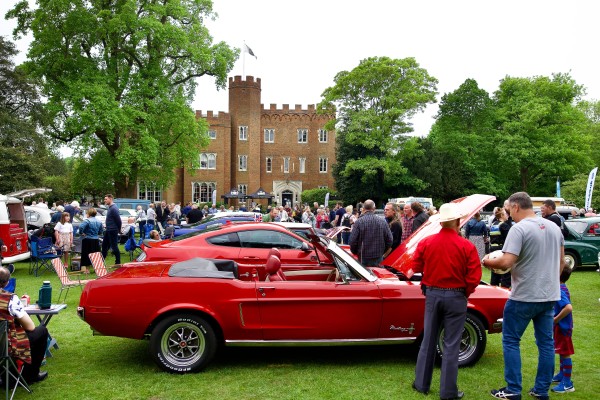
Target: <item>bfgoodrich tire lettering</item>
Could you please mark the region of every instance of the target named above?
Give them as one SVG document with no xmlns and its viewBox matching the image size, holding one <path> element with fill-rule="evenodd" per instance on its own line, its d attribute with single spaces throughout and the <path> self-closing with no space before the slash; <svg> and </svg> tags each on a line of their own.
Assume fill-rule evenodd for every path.
<svg viewBox="0 0 600 400">
<path fill-rule="evenodd" d="M 160 368 L 168 372 L 177 373 L 199 372 L 211 361 L 215 354 L 217 346 L 216 336 L 212 327 L 201 317 L 186 314 L 170 316 L 159 322 L 153 330 L 150 341 L 150 350 L 153 358 Z"/>
<path fill-rule="evenodd" d="M 459 367 L 469 366 L 475 364 L 482 356 L 486 348 L 487 338 L 484 326 L 480 319 L 471 313 L 467 313 L 465 324 L 460 345 L 459 358 Z M 438 335 L 437 346 L 437 350 L 440 360 L 443 356 L 443 337 L 444 331 L 443 327 Z"/>
</svg>

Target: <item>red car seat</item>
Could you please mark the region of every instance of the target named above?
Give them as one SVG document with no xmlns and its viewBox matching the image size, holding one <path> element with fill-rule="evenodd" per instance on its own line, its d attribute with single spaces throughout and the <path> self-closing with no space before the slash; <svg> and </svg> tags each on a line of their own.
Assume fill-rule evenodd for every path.
<svg viewBox="0 0 600 400">
<path fill-rule="evenodd" d="M 270 255 L 267 261 L 265 268 L 267 274 L 266 281 L 286 281 L 286 277 L 281 270 L 281 263 L 278 257 L 274 255 Z"/>
</svg>

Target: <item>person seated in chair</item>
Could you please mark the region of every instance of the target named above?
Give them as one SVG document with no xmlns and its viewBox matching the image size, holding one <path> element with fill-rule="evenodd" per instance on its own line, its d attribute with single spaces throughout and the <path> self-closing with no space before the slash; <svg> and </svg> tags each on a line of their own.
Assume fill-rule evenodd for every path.
<svg viewBox="0 0 600 400">
<path fill-rule="evenodd" d="M 164 235 L 165 239 L 169 239 L 173 238 L 174 233 L 175 229 L 174 223 L 174 219 L 170 218 L 168 218 L 166 222 L 166 225 L 164 231 Z"/>
<path fill-rule="evenodd" d="M 161 240 L 159 232 L 156 230 L 152 230 L 150 233 L 150 240 L 153 241 L 159 241 Z"/>
<path fill-rule="evenodd" d="M 26 382 L 29 384 L 41 381 L 48 377 L 48 371 L 40 372 L 40 368 L 46 351 L 48 336 L 47 328 L 43 325 L 36 326 L 25 310 L 18 296 L 3 290 L 0 290 L 0 319 L 8 320 L 9 330 L 9 352 L 13 358 L 22 360 L 25 364 L 21 373 Z M 0 267 L 0 288 L 4 288 L 8 283 L 10 278 L 10 271 L 4 267 Z"/>
</svg>

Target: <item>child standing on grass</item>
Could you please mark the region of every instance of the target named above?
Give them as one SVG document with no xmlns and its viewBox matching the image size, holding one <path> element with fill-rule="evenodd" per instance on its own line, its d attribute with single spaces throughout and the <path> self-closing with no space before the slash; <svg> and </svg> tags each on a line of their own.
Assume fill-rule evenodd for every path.
<svg viewBox="0 0 600 400">
<path fill-rule="evenodd" d="M 569 291 L 565 283 L 569 278 L 572 271 L 568 268 L 564 268 L 560 278 L 561 299 L 555 304 L 554 311 L 554 333 L 555 353 L 560 356 L 560 372 L 553 377 L 553 382 L 559 382 L 556 386 L 551 389 L 555 393 L 575 392 L 573 383 L 571 379 L 572 367 L 572 361 L 570 356 L 574 354 L 574 350 L 572 340 L 573 320 L 572 315 L 572 308 Z"/>
<path fill-rule="evenodd" d="M 69 255 L 73 242 L 73 227 L 70 221 L 70 214 L 67 212 L 63 212 L 61 216 L 60 222 L 56 224 L 55 228 L 56 240 L 56 246 L 63 250 L 63 262 L 65 266 L 69 266 L 68 261 Z"/>
</svg>

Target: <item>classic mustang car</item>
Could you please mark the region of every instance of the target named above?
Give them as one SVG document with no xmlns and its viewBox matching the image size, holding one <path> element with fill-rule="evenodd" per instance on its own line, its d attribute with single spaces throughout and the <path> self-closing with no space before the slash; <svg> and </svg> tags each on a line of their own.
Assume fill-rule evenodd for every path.
<svg viewBox="0 0 600 400">
<path fill-rule="evenodd" d="M 580 266 L 597 266 L 599 262 L 600 242 L 600 217 L 589 217 L 587 218 L 576 218 L 565 221 L 566 226 L 569 228 L 569 235 L 565 241 L 565 260 L 568 267 L 573 268 Z"/>
<path fill-rule="evenodd" d="M 318 262 L 288 264 L 284 273 L 277 255 L 282 249 L 271 249 L 264 269 L 266 274 L 265 279 L 250 265 L 243 265 L 232 260 L 195 258 L 175 263 L 171 261 L 137 262 L 126 264 L 105 277 L 89 282 L 81 295 L 78 314 L 98 334 L 138 339 L 149 338 L 151 354 L 162 370 L 178 373 L 197 372 L 206 367 L 214 356 L 219 346 L 314 346 L 418 343 L 423 331 L 424 297 L 421 292 L 418 274 L 409 279 L 391 267 L 367 268 L 329 239 L 311 235 L 311 252 L 318 257 Z M 501 331 L 503 308 L 510 292 L 482 282 L 470 298 L 459 358 L 461 366 L 473 364 L 483 355 L 486 345 L 486 332 L 496 333 Z M 409 271 L 411 251 L 418 241 L 411 239 L 394 252 L 403 255 L 390 265 Z M 460 205 L 473 212 L 494 197 L 481 196 Z M 419 238 L 437 232 L 440 226 L 435 216 L 420 231 Z M 439 334 L 438 351 L 442 357 L 443 328 Z M 253 270 L 247 276 L 241 271 Z M 466 222 L 471 215 L 466 215 L 462 222 Z"/>
</svg>

